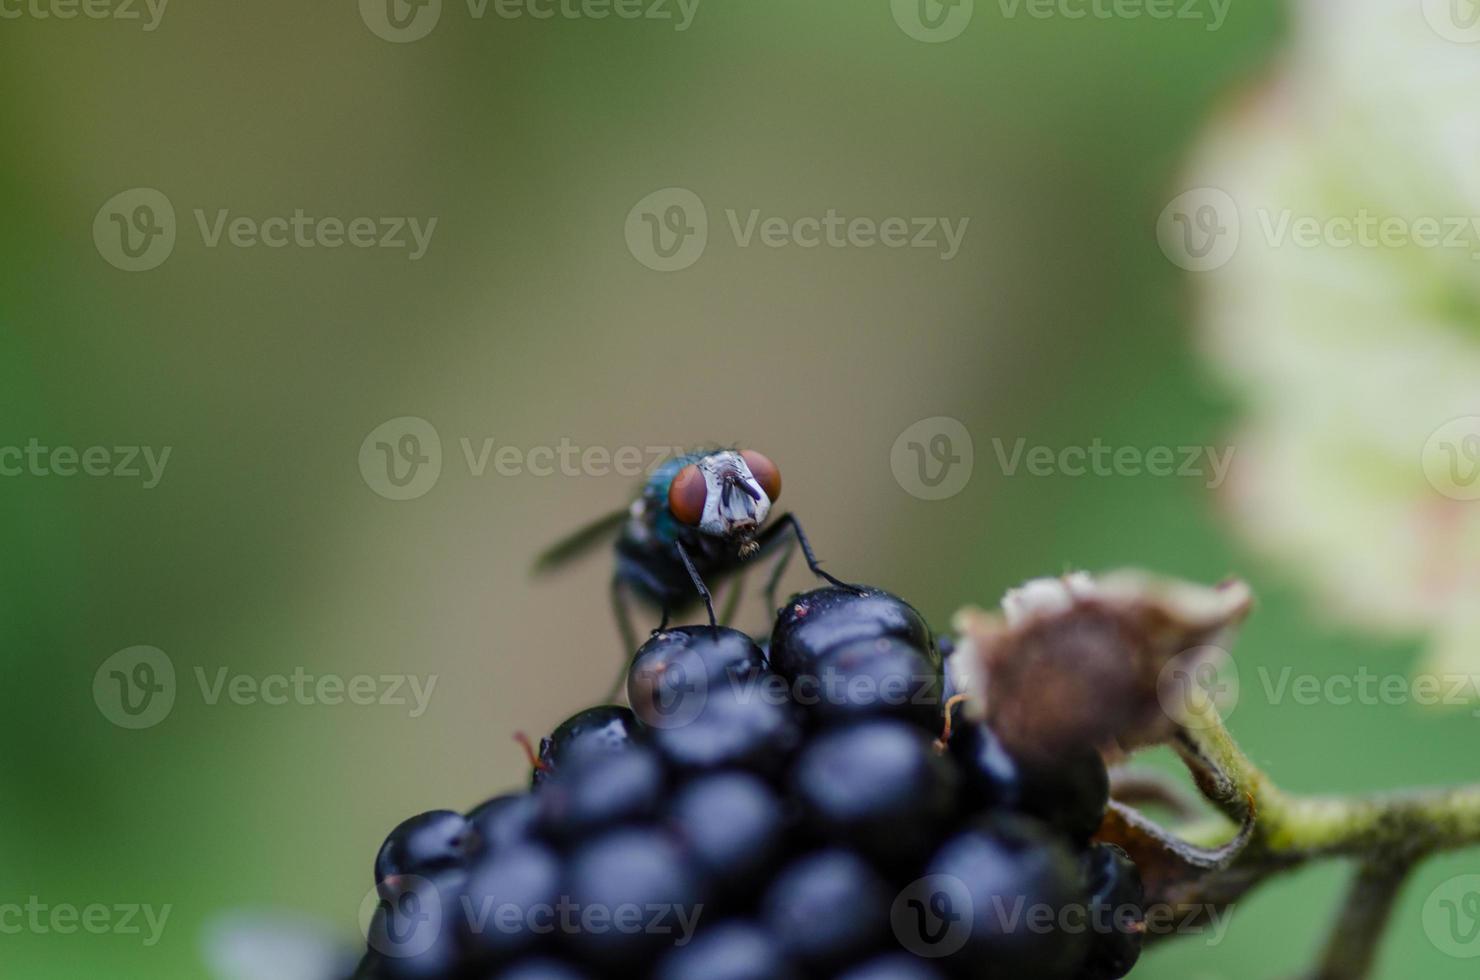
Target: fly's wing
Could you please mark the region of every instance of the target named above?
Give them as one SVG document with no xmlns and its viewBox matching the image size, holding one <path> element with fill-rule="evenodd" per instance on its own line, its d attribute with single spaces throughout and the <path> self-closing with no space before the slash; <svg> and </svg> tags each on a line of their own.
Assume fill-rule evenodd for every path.
<svg viewBox="0 0 1480 980">
<path fill-rule="evenodd" d="M 549 573 L 583 554 L 615 535 L 629 516 L 629 510 L 625 507 L 599 518 L 562 539 L 542 553 L 535 562 L 533 570 L 535 574 Z"/>
<path fill-rule="evenodd" d="M 210 976 L 217 980 L 343 980 L 354 972 L 358 954 L 332 930 L 305 917 L 283 912 L 235 912 L 222 916 L 207 924 L 203 938 L 203 949 Z"/>
</svg>

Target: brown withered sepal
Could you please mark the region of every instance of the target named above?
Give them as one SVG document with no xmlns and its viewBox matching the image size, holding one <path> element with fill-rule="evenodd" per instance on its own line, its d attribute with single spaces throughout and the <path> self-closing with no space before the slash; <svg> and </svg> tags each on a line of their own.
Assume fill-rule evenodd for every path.
<svg viewBox="0 0 1480 980">
<path fill-rule="evenodd" d="M 1234 631 L 1251 608 L 1249 587 L 1236 579 L 1208 587 L 1123 570 L 1096 578 L 1080 572 L 1058 578 L 1034 580 L 1006 594 L 1000 614 L 966 609 L 955 621 L 968 662 L 961 671 L 982 715 L 1017 753 L 1050 755 L 1091 744 L 1113 756 L 1169 740 L 1179 728 L 1174 709 L 1178 686 L 1224 657 Z"/>
</svg>

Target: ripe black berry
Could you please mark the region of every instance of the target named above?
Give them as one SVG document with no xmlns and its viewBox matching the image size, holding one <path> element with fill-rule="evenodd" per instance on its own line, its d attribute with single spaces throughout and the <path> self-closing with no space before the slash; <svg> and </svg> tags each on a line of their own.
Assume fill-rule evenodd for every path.
<svg viewBox="0 0 1480 980">
<path fill-rule="evenodd" d="M 1013 977 L 1017 980 L 1071 980 L 1085 959 L 1086 934 L 1082 927 L 1085 898 L 1079 886 L 1077 866 L 1064 845 L 1045 827 L 1027 818 L 1002 815 L 974 824 L 945 842 L 928 865 L 928 874 L 947 876 L 961 883 L 969 900 L 969 910 L 954 910 L 958 914 L 970 914 L 964 946 L 949 959 L 952 968 L 971 978 Z M 1081 928 L 1061 928 L 1068 911 L 1082 913 L 1070 923 Z"/>
<path fill-rule="evenodd" d="M 1086 844 L 1102 823 L 1109 796 L 1108 773 L 1099 752 L 1091 748 L 1062 752 L 1052 759 L 1032 759 L 1019 762 L 1024 787 L 1020 808 L 1025 812 L 1038 817 L 1057 829 L 1076 845 Z"/>
<path fill-rule="evenodd" d="M 375 863 L 380 902 L 356 980 L 870 980 L 1117 980 L 1137 961 L 1144 927 L 1142 887 L 1133 864 L 1116 848 L 1086 846 L 1106 807 L 1107 777 L 1100 755 L 1091 748 L 1042 758 L 957 710 L 946 747 L 939 743 L 948 679 L 923 621 L 908 604 L 886 593 L 825 589 L 797 597 L 782 611 L 770 640 L 775 668 L 755 640 L 725 628 L 681 627 L 654 634 L 635 656 L 627 686 L 636 711 L 608 704 L 577 713 L 542 741 L 531 790 L 491 798 L 465 816 L 438 810 L 406 821 L 389 836 Z"/>
<path fill-rule="evenodd" d="M 1016 809 L 1044 820 L 1076 844 L 1085 844 L 1100 826 L 1109 797 L 1108 773 L 1099 752 L 1089 748 L 1061 753 L 1052 758 L 1023 757 L 1012 755 L 988 727 L 980 723 L 957 726 L 952 733 L 950 747 L 961 766 L 964 805 L 975 811 L 1004 807 Z"/>
<path fill-rule="evenodd" d="M 623 828 L 605 833 L 580 845 L 569 857 L 565 893 L 579 918 L 579 927 L 562 932 L 564 941 L 587 963 L 604 971 L 636 976 L 652 957 L 680 937 L 685 922 L 692 924 L 703 912 L 703 898 L 698 881 L 684 852 L 670 836 L 651 829 Z"/>
<path fill-rule="evenodd" d="M 839 975 L 835 980 L 945 980 L 944 974 L 926 961 L 904 953 L 890 953 L 873 958 Z"/>
<path fill-rule="evenodd" d="M 469 875 L 463 869 L 445 869 L 424 874 L 409 874 L 387 879 L 382 883 L 379 903 L 371 919 L 367 933 L 368 948 L 376 955 L 370 975 L 388 980 L 427 980 L 454 975 L 463 959 L 455 922 L 461 908 L 461 897 Z"/>
<path fill-rule="evenodd" d="M 845 589 L 829 587 L 794 596 L 781 610 L 772 633 L 770 659 L 772 669 L 789 680 L 815 672 L 815 663 L 825 653 L 851 642 L 893 637 L 924 653 L 938 670 L 940 661 L 928 627 L 918 612 L 902 599 L 881 590 L 873 590 L 861 595 Z"/>
<path fill-rule="evenodd" d="M 541 944 L 551 925 L 545 918 L 547 910 L 552 910 L 559 897 L 562 873 L 560 861 L 552 851 L 539 845 L 526 842 L 495 853 L 477 864 L 470 873 L 456 921 L 464 944 L 477 957 L 502 963 Z"/>
<path fill-rule="evenodd" d="M 953 725 L 949 747 L 960 766 L 963 804 L 969 810 L 983 810 L 1000 807 L 1016 807 L 1022 800 L 1021 776 L 1018 763 L 1008 752 L 1003 744 L 986 725 L 978 723 L 960 723 L 958 719 Z"/>
<path fill-rule="evenodd" d="M 878 719 L 819 734 L 801 753 L 792 771 L 792 787 L 819 839 L 844 842 L 855 845 L 886 866 L 898 868 L 923 858 L 938 839 L 938 832 L 949 818 L 955 802 L 956 774 L 949 762 L 934 750 L 931 739 L 919 730 L 896 721 Z"/>
<path fill-rule="evenodd" d="M 1097 844 L 1084 854 L 1081 867 L 1090 897 L 1091 922 L 1093 926 L 1089 959 L 1080 980 L 1118 980 L 1130 972 L 1139 958 L 1143 944 L 1145 927 L 1144 890 L 1138 869 L 1122 849 L 1112 844 Z"/>
<path fill-rule="evenodd" d="M 551 735 L 541 740 L 538 754 L 539 762 L 532 777 L 533 784 L 537 786 L 566 760 L 592 752 L 614 752 L 625 748 L 633 741 L 637 728 L 637 720 L 630 709 L 614 705 L 603 705 L 578 712 L 559 725 Z"/>
<path fill-rule="evenodd" d="M 697 777 L 680 790 L 667 810 L 667 822 L 704 874 L 713 891 L 728 897 L 741 895 L 761 882 L 784 848 L 788 823 L 783 802 L 762 780 L 745 772 L 724 772 Z"/>
<path fill-rule="evenodd" d="M 628 675 L 627 690 L 634 712 L 647 724 L 660 726 L 683 710 L 687 701 L 706 696 L 710 689 L 733 685 L 742 685 L 760 675 L 765 669 L 765 655 L 749 636 L 736 630 L 703 626 L 685 626 L 655 633 L 637 652 Z"/>
<path fill-rule="evenodd" d="M 888 636 L 846 642 L 815 658 L 810 672 L 794 679 L 795 697 L 815 719 L 831 723 L 874 717 L 894 717 L 937 732 L 940 724 L 941 669 L 927 654 L 903 640 Z"/>
<path fill-rule="evenodd" d="M 468 813 L 466 818 L 473 831 L 470 855 L 477 856 L 501 850 L 529 837 L 534 830 L 538 809 L 537 797 L 525 791 L 500 795 L 486 801 Z"/>
<path fill-rule="evenodd" d="M 487 980 L 590 980 L 591 975 L 570 964 L 555 959 L 544 957 L 534 957 L 525 959 L 505 969 L 489 974 Z"/>
<path fill-rule="evenodd" d="M 570 841 L 615 824 L 637 822 L 651 818 L 658 812 L 666 786 L 664 767 L 654 751 L 640 744 L 621 752 L 588 754 L 569 760 L 545 780 L 538 797 L 538 828 L 553 840 Z"/>
<path fill-rule="evenodd" d="M 665 954 L 653 973 L 655 980 L 794 980 L 798 975 L 791 964 L 786 961 L 775 938 L 754 924 L 736 920 L 719 924 L 697 934 L 692 941 Z"/>
<path fill-rule="evenodd" d="M 814 971 L 836 970 L 858 960 L 884 942 L 889 933 L 889 910 L 893 894 L 884 881 L 860 856 L 843 849 L 826 849 L 803 856 L 779 872 L 761 901 L 762 921 L 787 954 Z"/>
<path fill-rule="evenodd" d="M 732 766 L 764 773 L 774 773 L 781 768 L 800 741 L 802 735 L 794 706 L 774 696 L 775 687 L 761 682 L 747 689 L 724 687 L 710 690 L 696 713 L 682 723 L 650 730 L 653 742 L 670 763 L 684 771 L 709 770 Z"/>
<path fill-rule="evenodd" d="M 425 873 L 458 866 L 462 862 L 470 831 L 469 822 L 460 814 L 445 809 L 420 814 L 400 823 L 385 840 L 376 858 L 374 868 L 375 882 L 380 883 L 393 876 Z"/>
</svg>

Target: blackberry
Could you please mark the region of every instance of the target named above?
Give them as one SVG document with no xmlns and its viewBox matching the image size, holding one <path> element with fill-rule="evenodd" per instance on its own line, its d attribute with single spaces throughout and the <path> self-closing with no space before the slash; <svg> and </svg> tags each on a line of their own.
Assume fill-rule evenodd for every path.
<svg viewBox="0 0 1480 980">
<path fill-rule="evenodd" d="M 532 784 L 537 786 L 566 760 L 587 754 L 620 751 L 631 744 L 638 729 L 637 721 L 631 709 L 615 705 L 603 705 L 581 711 L 560 724 L 551 735 L 541 740 L 538 755 L 538 762 L 532 775 Z"/>
<path fill-rule="evenodd" d="M 939 669 L 940 657 L 934 646 L 931 633 L 923 618 L 913 607 L 898 597 L 881 590 L 870 590 L 863 594 L 840 588 L 828 587 L 794 596 L 781 610 L 771 636 L 770 659 L 772 669 L 790 680 L 816 673 L 816 663 L 823 655 L 848 643 L 889 637 L 898 639 L 921 652 Z"/>
<path fill-rule="evenodd" d="M 894 893 L 883 878 L 861 856 L 849 851 L 835 848 L 816 851 L 799 858 L 779 872 L 761 900 L 762 921 L 787 954 L 814 971 L 831 971 L 843 967 L 882 945 L 889 931 L 889 908 Z"/>
<path fill-rule="evenodd" d="M 711 688 L 744 684 L 759 676 L 765 669 L 765 655 L 750 637 L 736 630 L 703 626 L 689 626 L 656 632 L 637 652 L 627 677 L 627 693 L 635 713 L 646 724 L 661 726 L 682 714 L 689 702 L 705 697 Z"/>
<path fill-rule="evenodd" d="M 395 876 L 420 874 L 460 866 L 470 839 L 470 823 L 463 815 L 452 811 L 438 810 L 424 813 L 404 821 L 395 828 L 383 843 L 374 863 L 374 876 L 377 884 Z"/>
<path fill-rule="evenodd" d="M 567 963 L 547 957 L 531 957 L 511 966 L 485 975 L 486 980 L 590 980 L 591 975 Z"/>
<path fill-rule="evenodd" d="M 651 729 L 651 736 L 656 747 L 673 766 L 683 771 L 703 771 L 734 767 L 770 774 L 778 773 L 801 740 L 802 734 L 795 706 L 779 697 L 777 686 L 763 683 L 764 679 L 747 689 L 721 687 L 709 691 L 692 716 L 685 723 Z"/>
<path fill-rule="evenodd" d="M 1145 929 L 1144 890 L 1139 872 L 1124 850 L 1113 844 L 1097 844 L 1082 856 L 1081 867 L 1088 892 L 1092 927 L 1090 956 L 1080 980 L 1118 980 L 1130 972 L 1140 957 Z"/>
<path fill-rule="evenodd" d="M 1097 750 L 1087 747 L 1063 752 L 1051 759 L 1027 759 L 1022 761 L 1023 787 L 1021 809 L 1046 821 L 1064 834 L 1076 845 L 1085 845 L 1101 826 L 1109 798 L 1109 777 L 1103 759 Z"/>
<path fill-rule="evenodd" d="M 793 794 L 801 801 L 810 824 L 820 840 L 844 842 L 859 848 L 887 868 L 904 868 L 926 856 L 953 811 L 956 788 L 954 767 L 935 751 L 928 736 L 897 721 L 873 721 L 821 734 L 802 752 L 791 772 Z"/>
<path fill-rule="evenodd" d="M 896 952 L 875 957 L 839 975 L 836 980 L 944 980 L 944 975 L 926 960 L 901 952 Z"/>
<path fill-rule="evenodd" d="M 928 874 L 961 883 L 968 899 L 966 911 L 954 910 L 967 916 L 964 945 L 950 959 L 953 968 L 972 978 L 1014 977 L 1020 980 L 1071 980 L 1086 962 L 1085 931 L 1058 927 L 1062 917 L 1069 911 L 1084 913 L 1086 898 L 1079 886 L 1078 868 L 1067 847 L 1044 825 L 1020 815 L 995 815 L 966 828 L 945 842 L 927 865 Z"/>
<path fill-rule="evenodd" d="M 422 875 L 408 874 L 387 879 L 382 883 L 380 900 L 372 916 L 367 932 L 367 939 L 372 955 L 361 975 L 389 980 L 424 980 L 455 976 L 465 960 L 456 924 L 468 875 L 464 869 L 446 869 Z"/>
<path fill-rule="evenodd" d="M 555 840 L 571 841 L 617 823 L 635 823 L 655 817 L 662 803 L 666 784 L 664 766 L 654 751 L 642 746 L 634 746 L 626 751 L 607 755 L 591 754 L 569 761 L 545 780 L 538 798 L 538 827 L 543 834 Z"/>
<path fill-rule="evenodd" d="M 972 810 L 989 810 L 1000 807 L 1015 808 L 1021 804 L 1023 795 L 1022 779 L 1019 765 L 992 731 L 984 724 L 962 724 L 958 716 L 954 719 L 949 745 L 950 752 L 959 764 L 963 807 Z"/>
<path fill-rule="evenodd" d="M 762 881 L 786 846 L 789 823 L 784 802 L 765 782 L 750 774 L 739 772 L 722 772 L 697 777 L 678 791 L 666 813 L 667 823 L 680 839 L 715 893 L 725 896 L 742 895 Z"/>
<path fill-rule="evenodd" d="M 1014 756 L 988 727 L 980 723 L 954 727 L 949 747 L 961 766 L 964 806 L 974 810 L 990 810 L 1001 807 L 1019 810 L 1048 822 L 1077 844 L 1085 844 L 1100 826 L 1109 797 L 1108 773 L 1099 752 L 1091 748 L 1062 753 L 1053 759 Z"/>
<path fill-rule="evenodd" d="M 541 741 L 530 789 L 494 797 L 467 812 L 431 811 L 404 822 L 389 835 L 374 863 L 379 898 L 356 977 L 365 980 L 810 980 L 930 980 L 1009 976 L 1018 980 L 1117 980 L 1136 964 L 1144 928 L 1144 896 L 1134 864 L 1118 848 L 1088 844 L 1103 817 L 1109 786 L 1100 754 L 1088 747 L 1041 758 L 957 710 L 947 745 L 940 742 L 944 700 L 954 692 L 931 633 L 915 609 L 888 592 L 823 589 L 795 597 L 779 614 L 768 646 L 722 626 L 678 627 L 656 633 L 637 651 L 626 681 L 634 710 L 607 704 L 578 712 Z"/>
<path fill-rule="evenodd" d="M 538 815 L 539 805 L 537 798 L 529 793 L 518 792 L 505 794 L 485 801 L 466 815 L 473 834 L 470 851 L 475 856 L 504 849 L 530 836 L 535 826 Z"/>
<path fill-rule="evenodd" d="M 476 866 L 468 877 L 456 922 L 464 946 L 476 957 L 503 963 L 540 945 L 545 935 L 540 918 L 545 908 L 554 906 L 559 898 L 562 881 L 562 864 L 554 852 L 540 845 L 526 842 L 495 853 Z"/>
<path fill-rule="evenodd" d="M 731 920 L 717 925 L 696 935 L 692 941 L 667 953 L 654 970 L 654 980 L 797 980 L 801 976 L 785 958 L 776 939 L 767 931 L 753 924 L 739 920 Z"/>
<path fill-rule="evenodd" d="M 565 929 L 561 937 L 592 967 L 629 976 L 646 967 L 657 952 L 671 944 L 685 922 L 696 922 L 704 907 L 698 878 L 684 852 L 671 837 L 656 830 L 623 828 L 607 833 L 581 845 L 570 857 L 563 896 L 581 915 L 579 927 Z"/>
<path fill-rule="evenodd" d="M 898 718 L 932 731 L 939 731 L 942 687 L 941 667 L 926 652 L 893 635 L 847 641 L 812 660 L 812 671 L 794 680 L 795 697 L 814 718 L 826 724 L 877 716 Z"/>
</svg>

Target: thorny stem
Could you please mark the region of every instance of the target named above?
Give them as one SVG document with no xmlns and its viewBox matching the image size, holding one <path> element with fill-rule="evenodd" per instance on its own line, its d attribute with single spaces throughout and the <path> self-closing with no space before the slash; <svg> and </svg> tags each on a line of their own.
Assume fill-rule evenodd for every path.
<svg viewBox="0 0 1480 980">
<path fill-rule="evenodd" d="M 1396 898 L 1414 865 L 1431 854 L 1480 845 L 1480 785 L 1351 797 L 1294 795 L 1281 790 L 1238 746 L 1210 700 L 1188 705 L 1181 735 L 1175 746 L 1198 778 L 1204 795 L 1229 819 L 1240 824 L 1252 809 L 1255 814 L 1250 840 L 1232 867 L 1254 878 L 1290 870 L 1312 860 L 1341 857 L 1356 859 L 1358 866 L 1347 896 L 1330 933 L 1318 968 L 1309 975 L 1309 980 L 1363 980 L 1370 975 Z M 1204 824 L 1181 835 L 1192 842 L 1208 845 L 1228 838 L 1227 824 L 1217 828 Z"/>
</svg>

